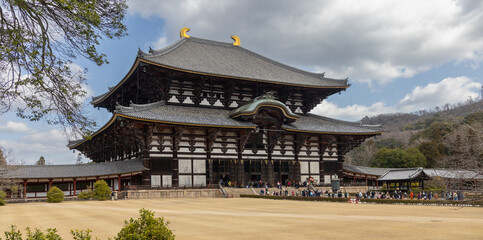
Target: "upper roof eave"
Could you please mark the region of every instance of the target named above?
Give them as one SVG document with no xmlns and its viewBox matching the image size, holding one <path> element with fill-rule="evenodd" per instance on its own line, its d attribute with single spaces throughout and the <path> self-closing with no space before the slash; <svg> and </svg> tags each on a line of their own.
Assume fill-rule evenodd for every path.
<svg viewBox="0 0 483 240">
<path fill-rule="evenodd" d="M 238 46 L 236 46 L 237 49 L 241 49 L 251 54 L 272 64 L 280 66 L 294 72 L 317 78 L 321 80 L 328 80 L 334 82 L 339 82 L 333 86 L 323 86 L 311 84 L 294 84 L 263 79 L 252 78 L 230 75 L 218 74 L 210 72 L 195 71 L 165 64 L 158 63 L 147 58 L 148 55 L 157 54 L 166 54 L 174 50 L 185 42 L 190 40 L 208 42 L 225 46 L 235 47 L 228 43 L 219 42 L 191 37 L 190 39 L 182 38 L 167 47 L 160 50 L 150 50 L 150 53 L 145 53 L 140 50 L 130 70 L 120 82 L 106 92 L 92 98 L 91 104 L 96 105 L 101 103 L 106 99 L 129 79 L 129 78 L 134 72 L 138 65 L 142 62 L 160 67 L 183 72 L 196 74 L 241 80 L 263 82 L 291 86 L 297 86 L 310 88 L 329 89 L 338 89 L 342 90 L 347 88 L 351 85 L 347 83 L 349 79 L 336 79 L 326 78 L 323 73 L 313 73 L 298 69 L 275 61 Z"/>
</svg>

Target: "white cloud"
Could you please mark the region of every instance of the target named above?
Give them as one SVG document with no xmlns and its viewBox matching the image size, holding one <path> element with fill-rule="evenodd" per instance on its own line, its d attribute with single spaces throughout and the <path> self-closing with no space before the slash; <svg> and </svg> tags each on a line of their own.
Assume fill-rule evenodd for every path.
<svg viewBox="0 0 483 240">
<path fill-rule="evenodd" d="M 483 1 L 455 1 L 449 0 L 413 1 L 362 1 L 356 0 L 302 1 L 295 4 L 291 1 L 225 1 L 221 0 L 205 1 L 188 0 L 170 1 L 143 0 L 128 2 L 130 14 L 139 14 L 144 18 L 159 17 L 164 19 L 166 38 L 162 37 L 158 40 L 163 43 L 166 39 L 171 42 L 178 38 L 179 30 L 183 27 L 191 27 L 190 35 L 229 42 L 229 35 L 237 34 L 241 39 L 242 46 L 286 63 L 308 69 L 315 69 L 326 72 L 331 71 L 335 76 L 348 77 L 356 81 L 386 83 L 398 78 L 406 78 L 448 62 L 468 62 L 475 67 L 483 58 L 483 23 Z"/>
<path fill-rule="evenodd" d="M 148 45 L 154 49 L 155 50 L 157 50 L 165 47 L 169 44 L 168 41 L 167 37 L 164 35 L 163 35 L 159 37 L 158 38 L 156 41 L 148 43 L 147 45 Z"/>
<path fill-rule="evenodd" d="M 463 77 L 450 78 L 446 78 L 437 83 L 431 83 L 423 87 L 419 86 L 413 89 L 411 93 L 407 94 L 404 98 L 400 100 L 397 106 L 399 111 L 408 112 L 417 110 L 434 108 L 436 106 L 442 106 L 446 104 L 451 104 L 463 102 L 470 98 L 475 99 L 479 97 L 479 91 L 483 85 L 467 77 L 461 76 Z"/>
<path fill-rule="evenodd" d="M 4 125 L 0 125 L 0 133 L 18 133 L 25 132 L 29 131 L 29 127 L 24 123 L 11 121 L 9 121 Z"/>
<path fill-rule="evenodd" d="M 340 107 L 333 103 L 329 101 L 324 101 L 314 108 L 311 113 L 324 116 L 340 119 L 355 121 L 359 120 L 366 116 L 373 116 L 394 111 L 394 108 L 387 106 L 382 102 L 377 102 L 369 106 L 355 104 L 343 107 Z"/>
<path fill-rule="evenodd" d="M 400 112 L 404 113 L 415 112 L 421 110 L 431 110 L 438 106 L 442 106 L 446 104 L 454 104 L 464 102 L 470 99 L 477 99 L 479 96 L 479 92 L 482 88 L 482 84 L 475 81 L 470 78 L 463 76 L 453 78 L 446 78 L 437 83 L 431 83 L 425 86 L 417 86 L 394 106 L 388 106 L 383 102 L 377 102 L 369 106 L 355 104 L 343 107 L 341 107 L 329 101 L 325 101 L 314 108 L 311 113 L 336 118 L 355 121 L 361 119 L 366 116 L 374 116 L 379 114 Z"/>
<path fill-rule="evenodd" d="M 0 145 L 5 148 L 11 150 L 14 156 L 16 161 L 28 164 L 33 164 L 43 155 L 48 163 L 56 164 L 69 163 L 74 164 L 76 159 L 76 154 L 71 151 L 66 146 L 67 140 L 60 130 L 51 129 L 53 130 L 39 131 L 33 130 L 26 132 L 20 137 L 6 140 L 4 139 L 0 140 Z"/>
</svg>

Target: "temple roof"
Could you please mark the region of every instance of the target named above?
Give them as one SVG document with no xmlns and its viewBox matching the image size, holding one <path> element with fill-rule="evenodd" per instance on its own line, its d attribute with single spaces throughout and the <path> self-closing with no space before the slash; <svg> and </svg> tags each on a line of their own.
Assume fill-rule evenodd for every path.
<svg viewBox="0 0 483 240">
<path fill-rule="evenodd" d="M 429 178 L 424 172 L 422 167 L 418 168 L 413 168 L 397 169 L 393 169 L 388 171 L 377 180 L 382 181 L 395 181 L 402 180 L 400 181 L 418 179 L 416 178 L 422 177 L 426 179 Z"/>
<path fill-rule="evenodd" d="M 57 165 L 19 165 L 9 166 L 0 173 L 0 178 L 7 179 L 43 179 L 66 178 L 74 178 L 89 177 L 115 175 L 133 173 L 139 173 L 148 169 L 144 167 L 141 159 L 134 159 L 129 160 L 110 162 L 83 164 Z"/>
<path fill-rule="evenodd" d="M 354 173 L 368 175 L 380 176 L 383 175 L 390 170 L 393 170 L 397 168 L 380 168 L 361 166 L 351 165 L 347 164 L 343 164 L 343 168 L 345 171 L 349 171 Z"/>
<path fill-rule="evenodd" d="M 130 73 L 114 87 L 110 88 L 108 92 L 93 98 L 92 104 L 95 104 L 108 96 L 126 81 L 130 75 L 140 62 L 151 64 L 162 67 L 179 71 L 203 75 L 216 76 L 243 80 L 265 82 L 278 84 L 320 88 L 337 88 L 344 89 L 348 87 L 347 79 L 334 79 L 325 77 L 323 73 L 313 73 L 298 69 L 278 62 L 265 57 L 239 46 L 235 46 L 231 43 L 220 42 L 192 37 L 188 38 L 181 38 L 171 45 L 159 50 L 151 50 L 148 52 L 139 51 L 138 55 Z"/>
<path fill-rule="evenodd" d="M 91 136 L 94 137 L 115 122 L 118 117 L 143 121 L 189 126 L 219 127 L 226 128 L 243 128 L 254 129 L 258 126 L 250 122 L 232 119 L 228 110 L 213 108 L 192 107 L 173 105 L 167 105 L 163 101 L 154 103 L 141 105 L 131 104 L 129 107 L 118 105 L 111 120 L 99 130 Z M 299 117 L 294 123 L 282 125 L 282 128 L 288 131 L 305 132 L 331 134 L 366 135 L 376 135 L 382 132 L 381 126 L 367 126 L 357 123 L 338 120 L 311 114 L 306 116 L 302 115 L 296 115 Z M 88 139 L 69 141 L 68 147 L 73 148 L 83 143 Z"/>
<path fill-rule="evenodd" d="M 231 43 L 227 43 L 191 37 L 189 38 L 181 38 L 173 44 L 161 50 L 152 50 L 148 53 L 139 53 L 138 57 L 149 61 L 155 63 L 175 68 L 181 70 L 186 70 L 198 73 L 203 73 L 229 77 L 257 80 L 270 82 L 322 87 L 346 87 L 347 79 L 337 80 L 324 77 L 324 73 L 313 73 L 294 68 L 262 56 L 239 46 L 235 46 Z"/>
<path fill-rule="evenodd" d="M 254 128 L 257 126 L 251 122 L 239 121 L 229 118 L 229 110 L 219 109 L 215 109 L 196 107 L 189 107 L 173 105 L 166 105 L 163 101 L 154 103 L 138 105 L 136 104 L 132 104 L 128 107 L 118 105 L 114 112 L 121 116 L 134 119 L 161 122 L 185 125 L 190 125 L 214 127 L 246 128 Z"/>
<path fill-rule="evenodd" d="M 281 125 L 283 129 L 291 131 L 304 132 L 324 133 L 333 134 L 362 134 L 360 135 L 369 134 L 379 134 L 383 132 L 382 128 L 378 125 L 364 125 L 359 122 L 353 122 L 338 120 L 313 114 L 309 114 L 305 116 L 301 115 L 300 114 L 300 118 L 295 121 L 294 123 Z"/>
</svg>

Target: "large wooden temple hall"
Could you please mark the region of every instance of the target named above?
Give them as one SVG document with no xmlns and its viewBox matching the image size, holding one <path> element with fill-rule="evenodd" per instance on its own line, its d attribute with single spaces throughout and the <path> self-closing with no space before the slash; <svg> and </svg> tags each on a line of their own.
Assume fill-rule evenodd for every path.
<svg viewBox="0 0 483 240">
<path fill-rule="evenodd" d="M 227 43 L 197 38 L 187 35 L 188 28 L 183 28 L 180 34 L 180 39 L 168 47 L 159 50 L 139 51 L 133 65 L 125 77 L 103 94 L 93 98 L 92 104 L 96 107 L 104 108 L 113 113 L 112 118 L 89 138 L 69 142 L 69 148 L 78 150 L 95 162 L 108 162 L 140 159 L 148 170 L 131 179 L 132 185 L 145 185 L 169 187 L 193 187 L 219 183 L 220 179 L 239 185 L 252 181 L 265 181 L 270 183 L 292 181 L 303 181 L 312 176 L 317 182 L 328 182 L 333 178 L 342 178 L 344 154 L 367 138 L 380 134 L 382 130 L 379 126 L 367 126 L 356 123 L 337 120 L 308 113 L 330 95 L 343 91 L 350 86 L 345 79 L 326 78 L 323 73 L 311 73 L 288 66 L 252 52 L 240 46 L 240 38 L 232 35 L 233 43 Z"/>
<path fill-rule="evenodd" d="M 240 46 L 240 38 L 232 36 L 234 42 L 226 43 L 187 36 L 188 28 L 183 28 L 178 41 L 163 49 L 146 52 L 139 51 L 133 65 L 124 78 L 102 95 L 93 98 L 92 103 L 95 107 L 108 109 L 112 114 L 111 119 L 102 127 L 87 138 L 68 142 L 68 147 L 81 152 L 96 163 L 75 165 L 11 166 L 0 171 L 0 179 L 7 179 L 23 185 L 22 197 L 43 197 L 48 189 L 54 185 L 59 186 L 66 195 L 73 196 L 86 189 L 99 179 L 105 179 L 113 190 L 122 190 L 125 185 L 149 187 L 202 187 L 229 181 L 235 186 L 241 186 L 253 181 L 263 181 L 273 185 L 277 182 L 302 182 L 312 177 L 318 183 L 329 184 L 333 178 L 341 179 L 345 176 L 349 181 L 364 180 L 373 182 L 378 176 L 344 165 L 344 155 L 366 139 L 382 133 L 380 126 L 367 126 L 357 123 L 337 120 L 308 113 L 330 95 L 343 91 L 349 87 L 346 79 L 334 79 L 325 77 L 323 73 L 311 73 L 288 66 L 252 52 Z"/>
</svg>

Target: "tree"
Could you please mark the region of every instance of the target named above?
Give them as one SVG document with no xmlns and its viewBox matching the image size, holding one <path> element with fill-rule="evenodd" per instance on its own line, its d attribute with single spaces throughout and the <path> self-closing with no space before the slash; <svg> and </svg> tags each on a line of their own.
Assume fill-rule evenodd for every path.
<svg viewBox="0 0 483 240">
<path fill-rule="evenodd" d="M 428 142 L 422 142 L 418 147 L 419 151 L 425 156 L 427 162 L 427 166 L 425 167 L 436 167 L 438 163 L 438 161 L 444 157 L 447 151 L 447 149 L 442 143 Z"/>
<path fill-rule="evenodd" d="M 346 156 L 346 161 L 350 164 L 365 166 L 369 166 L 375 155 L 377 151 L 377 148 L 374 140 L 370 139 L 361 144 L 361 146 L 355 148 L 349 152 Z"/>
<path fill-rule="evenodd" d="M 426 165 L 426 160 L 423 154 L 416 148 L 409 148 L 405 150 L 400 148 L 392 149 L 383 148 L 376 153 L 375 158 L 371 165 L 371 166 L 375 167 L 388 168 L 404 168 L 425 167 Z"/>
<path fill-rule="evenodd" d="M 0 146 L 0 167 L 5 167 L 7 165 L 7 161 L 5 156 L 4 155 L 3 147 Z"/>
<path fill-rule="evenodd" d="M 38 0 L 0 0 L 0 7 L 0 72 L 0 114 L 13 110 L 20 117 L 35 121 L 43 119 L 48 123 L 61 125 L 65 129 L 70 128 L 75 133 L 85 132 L 96 124 L 86 117 L 81 108 L 82 100 L 86 93 L 81 86 L 86 83 L 82 73 L 87 70 L 75 71 L 71 60 L 80 57 L 85 57 L 100 66 L 107 62 L 105 54 L 98 52 L 97 47 L 104 36 L 110 39 L 126 36 L 126 28 L 122 21 L 126 12 L 127 6 L 124 0 L 98 0 L 74 1 L 54 0 L 50 1 Z"/>
<path fill-rule="evenodd" d="M 135 219 L 131 218 L 128 222 L 127 219 L 124 223 L 124 226 L 115 238 L 117 240 L 140 240 L 155 239 L 153 240 L 162 239 L 168 240 L 171 239 L 175 239 L 175 236 L 172 231 L 168 228 L 169 222 L 165 222 L 163 218 L 155 218 L 153 212 L 149 210 L 142 209 L 139 211 L 140 215 L 139 219 Z"/>
<path fill-rule="evenodd" d="M 45 165 L 45 159 L 42 155 L 40 158 L 36 163 L 36 165 Z"/>
<path fill-rule="evenodd" d="M 107 183 L 103 180 L 97 180 L 94 185 L 93 198 L 101 201 L 103 200 L 107 200 L 110 198 L 111 192 L 111 191 Z"/>
</svg>

